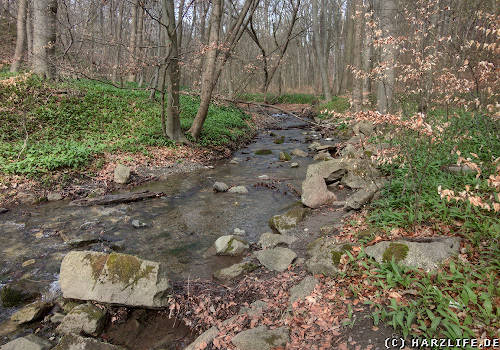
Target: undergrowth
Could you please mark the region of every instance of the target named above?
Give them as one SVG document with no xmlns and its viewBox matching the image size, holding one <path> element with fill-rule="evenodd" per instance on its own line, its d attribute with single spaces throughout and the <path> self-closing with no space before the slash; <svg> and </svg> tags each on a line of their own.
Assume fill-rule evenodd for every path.
<svg viewBox="0 0 500 350">
<path fill-rule="evenodd" d="M 314 104 L 318 102 L 318 97 L 314 95 L 310 94 L 298 93 L 290 93 L 278 95 L 269 93 L 265 95 L 261 93 L 245 93 L 237 96 L 238 99 L 246 101 L 262 102 L 266 102 L 270 104 L 280 104 L 284 103 L 293 104 Z"/>
<path fill-rule="evenodd" d="M 90 162 L 95 156 L 104 152 L 126 151 L 147 153 L 147 146 L 158 146 L 175 147 L 174 143 L 162 135 L 160 117 L 160 103 L 149 100 L 147 91 L 116 88 L 108 84 L 87 80 L 66 80 L 58 83 L 43 81 L 33 75 L 23 75 L 13 76 L 3 71 L 0 82 L 0 164 L 0 173 L 34 175 L 61 168 L 82 166 Z M 215 146 L 226 145 L 241 138 L 247 137 L 249 128 L 248 116 L 240 110 L 232 107 L 211 105 L 198 144 L 202 146 Z M 181 95 L 181 126 L 185 131 L 190 127 L 199 105 L 198 98 Z"/>
</svg>

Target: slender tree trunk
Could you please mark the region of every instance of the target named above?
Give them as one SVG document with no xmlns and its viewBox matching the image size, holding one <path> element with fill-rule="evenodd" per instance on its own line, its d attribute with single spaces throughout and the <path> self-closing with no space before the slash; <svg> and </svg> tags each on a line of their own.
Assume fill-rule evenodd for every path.
<svg viewBox="0 0 500 350">
<path fill-rule="evenodd" d="M 58 5 L 58 0 L 39 0 L 34 2 L 34 27 L 33 50 L 33 71 L 38 75 L 44 78 L 52 79 L 56 76 L 55 57 L 56 33 L 56 21 Z"/>
<path fill-rule="evenodd" d="M 321 18 L 324 17 L 324 0 L 322 0 L 322 5 L 321 12 L 319 12 L 318 5 L 318 0 L 312 0 L 313 18 L 312 17 L 313 24 L 313 41 L 319 69 L 322 87 L 322 91 L 326 100 L 330 101 L 332 98 L 329 85 L 328 72 L 327 63 L 328 65 L 328 58 L 324 56 L 327 54 L 327 53 L 323 46 L 328 45 L 324 40 L 325 34 L 325 28 L 321 25 L 325 21 Z"/>
<path fill-rule="evenodd" d="M 365 105 L 368 103 L 371 90 L 370 78 L 369 78 L 368 74 L 371 70 L 372 42 L 372 31 L 370 27 L 365 24 L 364 27 L 364 32 L 363 55 L 363 70 L 365 74 L 363 81 L 362 87 L 363 103 Z"/>
<path fill-rule="evenodd" d="M 32 21 L 33 13 L 31 2 L 30 0 L 27 5 L 26 24 L 26 29 L 27 51 L 27 56 L 28 66 L 32 68 L 33 54 L 33 25 Z"/>
<path fill-rule="evenodd" d="M 137 70 L 135 57 L 138 26 L 137 24 L 138 22 L 137 18 L 138 16 L 138 0 L 134 0 L 132 3 L 132 7 L 131 20 L 130 30 L 129 53 L 129 67 L 130 72 L 127 78 L 127 82 L 134 82 L 136 77 L 136 70 Z"/>
<path fill-rule="evenodd" d="M 363 38 L 362 37 L 362 22 L 364 18 L 362 10 L 362 0 L 354 0 L 354 7 L 356 15 L 354 29 L 354 40 L 353 61 L 353 65 L 358 74 L 362 70 L 361 57 L 362 53 L 361 52 Z M 353 103 L 354 111 L 357 112 L 361 111 L 363 102 L 362 95 L 362 79 L 354 73 L 353 96 Z"/>
<path fill-rule="evenodd" d="M 380 57 L 380 63 L 385 66 L 385 67 L 379 80 L 377 90 L 377 110 L 381 113 L 388 113 L 391 109 L 393 94 L 395 75 L 394 69 L 395 49 L 393 44 L 389 43 L 382 46 Z M 380 17 L 381 28 L 383 32 L 383 36 L 386 37 L 394 35 L 396 8 L 396 4 L 395 0 L 384 0 L 381 2 Z"/>
<path fill-rule="evenodd" d="M 216 66 L 217 54 L 222 13 L 222 4 L 223 0 L 213 0 L 213 7 L 211 17 L 209 45 L 208 54 L 207 52 L 205 68 L 203 72 L 201 86 L 201 99 L 199 108 L 197 114 L 189 131 L 196 140 L 199 136 L 207 114 L 211 98 L 212 92 L 214 88 L 214 78 Z"/>
<path fill-rule="evenodd" d="M 171 139 L 177 141 L 183 141 L 184 139 L 181 129 L 179 116 L 180 114 L 179 91 L 180 76 L 179 57 L 177 42 L 178 38 L 176 30 L 174 3 L 174 0 L 163 0 L 163 10 L 166 15 L 167 24 L 167 40 L 165 44 L 169 49 L 168 61 L 166 70 L 167 94 L 167 102 L 166 111 L 167 117 L 166 122 L 166 126 L 164 130 L 165 134 Z M 163 89 L 162 93 L 165 93 Z"/>
<path fill-rule="evenodd" d="M 16 46 L 14 58 L 10 70 L 12 72 L 17 72 L 25 50 L 26 25 L 27 0 L 19 0 L 18 4 L 17 23 L 17 31 Z"/>
</svg>

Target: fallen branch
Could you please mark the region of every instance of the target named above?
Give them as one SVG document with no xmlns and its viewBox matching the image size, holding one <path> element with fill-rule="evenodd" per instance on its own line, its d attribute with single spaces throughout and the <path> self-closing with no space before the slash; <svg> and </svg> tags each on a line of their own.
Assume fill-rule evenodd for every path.
<svg viewBox="0 0 500 350">
<path fill-rule="evenodd" d="M 83 206 L 102 205 L 117 204 L 134 202 L 141 201 L 147 199 L 153 198 L 160 197 L 165 194 L 161 192 L 156 192 L 145 191 L 141 192 L 130 193 L 111 195 L 107 195 L 95 198 L 88 198 L 78 199 L 71 202 L 70 205 L 75 206 Z"/>
</svg>

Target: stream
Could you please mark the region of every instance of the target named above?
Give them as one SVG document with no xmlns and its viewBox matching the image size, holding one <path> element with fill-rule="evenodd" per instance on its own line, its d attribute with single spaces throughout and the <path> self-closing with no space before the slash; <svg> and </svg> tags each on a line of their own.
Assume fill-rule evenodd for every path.
<svg viewBox="0 0 500 350">
<path fill-rule="evenodd" d="M 263 131 L 248 145 L 233 155 L 240 163 L 234 164 L 228 160 L 220 162 L 213 167 L 188 173 L 169 176 L 167 180 L 150 183 L 136 188 L 132 191 L 148 190 L 166 193 L 164 197 L 127 204 L 84 207 L 70 206 L 68 201 L 57 201 L 35 206 L 20 206 L 0 216 L 0 286 L 15 280 L 26 279 L 35 282 L 44 298 L 52 298 L 60 293 L 57 282 L 60 264 L 65 254 L 74 248 L 107 252 L 114 251 L 136 255 L 145 259 L 161 262 L 166 266 L 170 280 L 183 279 L 210 278 L 215 271 L 238 262 L 241 258 L 216 256 L 213 243 L 219 236 L 231 234 L 236 227 L 245 231 L 245 239 L 255 243 L 261 234 L 269 230 L 268 221 L 271 216 L 283 212 L 299 200 L 288 184 L 299 190 L 307 167 L 312 161 L 311 157 L 294 157 L 290 162 L 279 162 L 279 151 L 291 152 L 295 147 L 307 151 L 306 135 L 304 122 L 287 115 L 275 114 L 280 129 Z M 223 182 L 230 186 L 243 185 L 249 190 L 249 194 L 215 193 L 212 188 L 215 181 Z M 0 307 L 0 322 L 5 320 L 17 309 Z M 272 150 L 271 154 L 256 156 L 255 152 L 263 149 Z M 132 220 L 137 220 L 146 226 L 139 228 L 133 227 Z M 284 136 L 284 142 L 280 144 L 274 143 L 275 138 Z M 290 168 L 291 161 L 299 163 L 299 168 Z M 269 180 L 258 179 L 263 175 L 269 176 Z"/>
</svg>

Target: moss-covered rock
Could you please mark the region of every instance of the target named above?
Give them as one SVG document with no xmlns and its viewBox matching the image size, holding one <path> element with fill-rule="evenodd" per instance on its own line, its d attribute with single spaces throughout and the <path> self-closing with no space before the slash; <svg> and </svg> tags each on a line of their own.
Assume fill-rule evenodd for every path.
<svg viewBox="0 0 500 350">
<path fill-rule="evenodd" d="M 279 159 L 281 161 L 290 161 L 291 159 L 291 155 L 286 152 L 280 152 Z"/>
<path fill-rule="evenodd" d="M 257 155 L 267 155 L 272 154 L 272 151 L 268 149 L 260 149 L 262 150 L 258 150 L 254 152 L 256 156 Z"/>
<path fill-rule="evenodd" d="M 384 251 L 383 256 L 383 261 L 386 262 L 390 262 L 394 258 L 395 261 L 398 262 L 405 259 L 407 257 L 408 253 L 409 250 L 408 245 L 401 243 L 390 243 L 389 247 Z"/>
<path fill-rule="evenodd" d="M 279 136 L 275 138 L 273 142 L 276 144 L 283 144 L 285 139 L 285 137 L 283 136 Z"/>
<path fill-rule="evenodd" d="M 217 255 L 221 255 L 236 256 L 241 254 L 249 248 L 249 244 L 242 238 L 237 236 L 231 235 L 225 235 L 227 236 L 222 236 L 218 238 L 215 242 L 215 246 Z"/>
<path fill-rule="evenodd" d="M 273 216 L 269 221 L 269 225 L 273 231 L 278 232 L 276 233 L 284 234 L 294 228 L 297 224 L 303 220 L 306 214 L 306 208 L 299 206 L 295 206 L 285 213 L 285 214 Z"/>
</svg>

